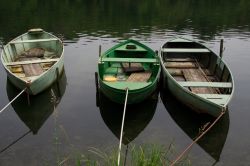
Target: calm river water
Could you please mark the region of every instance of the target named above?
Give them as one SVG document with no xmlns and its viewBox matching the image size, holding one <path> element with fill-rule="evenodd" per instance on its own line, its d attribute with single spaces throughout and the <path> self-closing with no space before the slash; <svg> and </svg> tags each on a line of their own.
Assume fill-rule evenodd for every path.
<svg viewBox="0 0 250 166">
<path fill-rule="evenodd" d="M 6 166 L 57 165 L 66 158 L 65 165 L 74 165 L 76 157 L 80 154 L 90 155 L 89 148 L 94 147 L 104 151 L 113 147 L 118 147 L 118 137 L 122 108 L 102 97 L 100 101 L 96 101 L 96 93 L 94 73 L 97 69 L 98 53 L 98 46 L 102 44 L 102 51 L 106 50 L 119 42 L 129 38 L 138 40 L 155 50 L 159 49 L 162 44 L 172 37 L 177 36 L 189 37 L 204 43 L 218 54 L 220 39 L 224 39 L 224 59 L 232 71 L 235 81 L 235 94 L 229 105 L 229 111 L 214 129 L 192 148 L 188 156 L 192 165 L 242 165 L 250 165 L 250 112 L 249 108 L 250 94 L 249 84 L 250 80 L 250 0 L 212 0 L 208 1 L 180 0 L 140 0 L 136 1 L 128 0 L 115 1 L 93 0 L 89 1 L 85 0 L 54 0 L 48 1 L 28 0 L 24 1 L 16 0 L 0 1 L 0 40 L 5 44 L 15 37 L 25 32 L 30 28 L 39 27 L 63 38 L 65 47 L 65 72 L 60 81 L 61 98 L 58 94 L 57 88 L 53 87 L 36 97 L 31 97 L 31 106 L 27 107 L 25 95 L 20 98 L 0 114 L 0 165 Z M 154 143 L 167 147 L 172 143 L 177 153 L 189 145 L 198 132 L 200 127 L 210 120 L 206 117 L 201 117 L 193 113 L 165 92 L 160 91 L 150 100 L 142 104 L 130 107 L 125 126 L 125 139 L 124 144 L 147 144 Z M 0 65 L 0 109 L 19 92 L 7 81 L 7 77 L 2 65 Z"/>
</svg>

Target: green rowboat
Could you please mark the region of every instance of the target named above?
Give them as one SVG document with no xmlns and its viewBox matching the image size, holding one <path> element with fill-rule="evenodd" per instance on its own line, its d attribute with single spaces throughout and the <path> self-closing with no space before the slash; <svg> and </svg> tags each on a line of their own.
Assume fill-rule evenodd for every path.
<svg viewBox="0 0 250 166">
<path fill-rule="evenodd" d="M 234 82 L 233 77 L 230 70 L 222 59 L 209 49 L 203 45 L 194 41 L 183 38 L 176 38 L 169 41 L 163 45 L 160 52 L 161 63 L 163 76 L 163 87 L 168 89 L 172 92 L 174 96 L 182 102 L 190 107 L 194 110 L 200 113 L 206 113 L 211 115 L 215 117 L 219 116 L 222 111 L 227 109 L 227 106 L 233 95 L 234 89 Z"/>
<path fill-rule="evenodd" d="M 100 90 L 111 100 L 120 104 L 124 103 L 125 99 L 126 87 L 129 91 L 128 98 L 128 104 L 132 104 L 141 102 L 147 98 L 156 90 L 160 74 L 160 62 L 158 57 L 156 53 L 152 50 L 146 46 L 134 40 L 128 40 L 113 47 L 100 56 L 98 66 L 98 82 Z"/>
<path fill-rule="evenodd" d="M 53 35 L 40 29 L 31 29 L 26 33 L 14 39 L 7 44 L 3 49 L 1 55 L 1 61 L 7 73 L 9 79 L 17 88 L 22 89 L 27 88 L 27 92 L 32 95 L 35 95 L 41 92 L 50 86 L 54 81 L 58 79 L 63 70 L 63 55 L 64 49 L 62 41 L 60 39 Z"/>
</svg>

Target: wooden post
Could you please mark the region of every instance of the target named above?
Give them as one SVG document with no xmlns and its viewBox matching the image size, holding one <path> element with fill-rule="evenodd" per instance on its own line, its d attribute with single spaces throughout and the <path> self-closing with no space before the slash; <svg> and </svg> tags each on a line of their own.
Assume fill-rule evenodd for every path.
<svg viewBox="0 0 250 166">
<path fill-rule="evenodd" d="M 101 45 L 99 45 L 99 58 L 101 55 Z"/>
<path fill-rule="evenodd" d="M 56 68 L 56 83 L 58 91 L 59 97 L 61 97 L 61 92 L 59 83 L 60 73 L 59 75 L 59 70 L 60 69 Z"/>
<path fill-rule="evenodd" d="M 220 44 L 220 50 L 219 55 L 222 59 L 223 53 L 223 39 L 221 39 Z"/>
</svg>

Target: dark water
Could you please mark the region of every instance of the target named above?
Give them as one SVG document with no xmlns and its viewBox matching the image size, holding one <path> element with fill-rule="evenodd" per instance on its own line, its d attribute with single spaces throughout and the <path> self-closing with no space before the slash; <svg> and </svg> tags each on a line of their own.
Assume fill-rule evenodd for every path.
<svg viewBox="0 0 250 166">
<path fill-rule="evenodd" d="M 61 95 L 55 86 L 35 98 L 31 98 L 31 106 L 27 107 L 24 95 L 10 107 L 0 114 L 0 165 L 6 166 L 11 165 L 57 165 L 66 158 L 64 165 L 74 165 L 75 158 L 81 154 L 89 154 L 88 148 L 94 147 L 104 151 L 118 145 L 119 121 L 121 114 L 116 112 L 123 108 L 102 98 L 98 103 L 100 108 L 96 106 L 96 95 L 94 73 L 97 69 L 98 47 L 101 43 L 103 52 L 120 41 L 130 38 L 136 39 L 156 50 L 168 39 L 174 36 L 188 36 L 204 43 L 215 52 L 219 53 L 219 40 L 224 38 L 225 44 L 224 59 L 232 71 L 235 81 L 235 94 L 229 106 L 229 112 L 207 136 L 194 146 L 189 155 L 192 165 L 211 165 L 217 162 L 217 165 L 250 165 L 250 159 L 250 120 L 249 104 L 250 98 L 250 74 L 249 70 L 250 60 L 250 0 L 230 0 L 226 1 L 220 0 L 201 1 L 195 0 L 142 0 L 136 1 L 128 0 L 114 1 L 94 0 L 90 1 L 84 0 L 54 0 L 48 1 L 28 0 L 24 1 L 16 0 L 0 1 L 0 40 L 5 44 L 13 38 L 34 27 L 40 27 L 63 38 L 65 45 L 65 72 L 60 85 Z M 164 92 L 160 91 L 154 95 L 152 99 L 143 104 L 129 108 L 125 140 L 124 144 L 131 144 L 155 143 L 168 147 L 169 143 L 173 143 L 177 152 L 183 150 L 192 140 L 196 135 L 200 127 L 212 120 L 207 117 L 201 117 L 193 113 Z M 0 106 L 2 107 L 19 92 L 7 82 L 7 78 L 2 66 L 0 66 Z"/>
</svg>

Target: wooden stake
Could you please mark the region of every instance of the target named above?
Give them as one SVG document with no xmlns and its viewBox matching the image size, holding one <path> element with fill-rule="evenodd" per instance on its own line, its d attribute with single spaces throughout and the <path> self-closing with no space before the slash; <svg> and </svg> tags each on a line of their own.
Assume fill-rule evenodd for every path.
<svg viewBox="0 0 250 166">
<path fill-rule="evenodd" d="M 219 55 L 222 59 L 223 53 L 223 39 L 221 39 L 220 44 L 220 50 Z"/>
<path fill-rule="evenodd" d="M 61 92 L 59 83 L 60 73 L 59 75 L 59 70 L 60 69 L 56 68 L 56 83 L 58 91 L 59 97 L 61 97 Z"/>
<path fill-rule="evenodd" d="M 99 58 L 101 55 L 101 45 L 99 45 Z"/>
</svg>

